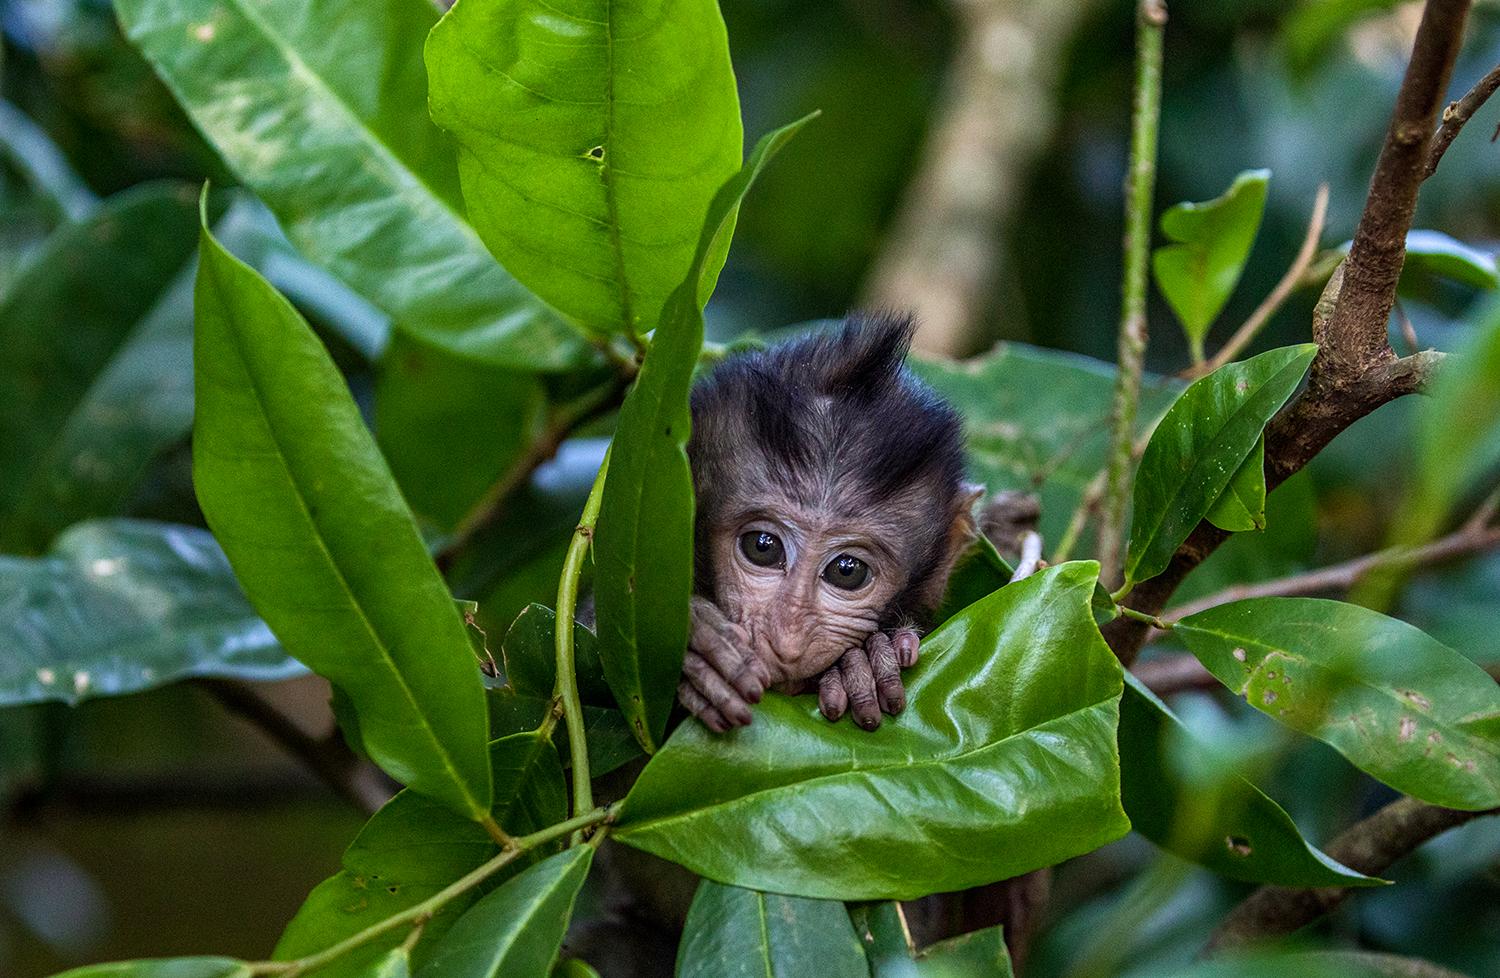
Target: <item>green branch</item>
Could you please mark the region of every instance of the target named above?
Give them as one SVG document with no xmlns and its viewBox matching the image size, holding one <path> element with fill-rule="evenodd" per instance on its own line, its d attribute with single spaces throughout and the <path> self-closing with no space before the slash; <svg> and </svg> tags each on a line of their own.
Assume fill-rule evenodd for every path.
<svg viewBox="0 0 1500 978">
<path fill-rule="evenodd" d="M 1146 306 L 1151 222 L 1159 120 L 1163 38 L 1167 15 L 1164 0 L 1140 0 L 1137 10 L 1137 45 L 1136 82 L 1129 172 L 1127 176 L 1125 249 L 1117 380 L 1113 413 L 1109 473 L 1099 537 L 1099 556 L 1104 574 L 1117 581 L 1122 561 L 1124 529 L 1130 473 L 1131 451 L 1147 337 Z"/>
<path fill-rule="evenodd" d="M 556 682 L 553 701 L 560 703 L 569 737 L 573 777 L 573 810 L 575 815 L 593 808 L 586 737 L 577 683 L 574 649 L 574 617 L 577 603 L 579 578 L 583 562 L 593 538 L 593 530 L 599 514 L 610 458 L 608 451 L 591 490 L 569 548 L 560 580 L 556 608 L 555 642 L 556 658 Z"/>
<path fill-rule="evenodd" d="M 449 901 L 480 883 L 527 851 L 579 829 L 607 821 L 614 818 L 618 805 L 594 810 L 528 835 L 513 838 L 511 846 L 431 897 L 317 953 L 288 961 L 267 961 L 250 963 L 250 973 L 293 978 L 324 965 L 376 937 L 403 924 L 422 924 Z"/>
</svg>

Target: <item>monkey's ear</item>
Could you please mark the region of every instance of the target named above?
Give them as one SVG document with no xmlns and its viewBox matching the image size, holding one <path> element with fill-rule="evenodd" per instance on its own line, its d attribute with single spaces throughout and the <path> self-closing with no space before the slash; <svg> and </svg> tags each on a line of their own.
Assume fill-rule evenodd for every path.
<svg viewBox="0 0 1500 978">
<path fill-rule="evenodd" d="M 942 560 L 930 578 L 922 587 L 919 598 L 928 609 L 935 608 L 940 605 L 947 588 L 949 578 L 959 558 L 977 538 L 978 532 L 973 510 L 975 504 L 983 495 L 984 487 L 971 483 L 961 483 L 955 497 Z"/>
</svg>

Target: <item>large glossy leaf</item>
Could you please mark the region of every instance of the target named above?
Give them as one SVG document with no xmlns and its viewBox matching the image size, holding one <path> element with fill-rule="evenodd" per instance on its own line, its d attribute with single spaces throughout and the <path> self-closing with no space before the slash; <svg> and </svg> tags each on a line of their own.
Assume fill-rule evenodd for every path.
<svg viewBox="0 0 1500 978">
<path fill-rule="evenodd" d="M 114 5 L 129 39 L 140 48 L 229 167 L 269 205 L 296 246 L 395 319 L 403 327 L 459 353 L 520 369 L 561 370 L 578 365 L 595 355 L 582 336 L 497 266 L 465 219 L 453 149 L 428 118 L 422 44 L 438 13 L 423 0 L 121 0 Z"/>
<path fill-rule="evenodd" d="M 715 0 L 566 0 L 470 0 L 454 6 L 427 40 L 432 115 L 459 143 L 459 169 L 471 219 L 496 258 L 543 299 L 595 329 L 643 333 L 655 327 L 668 296 L 688 275 L 710 200 L 742 164 L 743 135 L 725 28 Z M 701 298 L 705 301 L 727 250 L 727 240 L 710 255 Z"/>
<path fill-rule="evenodd" d="M 461 814 L 479 819 L 488 811 L 491 795 L 483 692 L 464 624 L 353 401 L 324 348 L 291 306 L 258 275 L 224 251 L 204 228 L 196 293 L 194 479 L 199 502 L 250 600 L 288 650 L 348 694 L 357 710 L 363 743 L 372 758 L 401 782 L 436 797 Z"/>
<path fill-rule="evenodd" d="M 53 473 L 49 454 L 101 373 L 191 254 L 196 243 L 194 197 L 189 187 L 173 183 L 139 187 L 112 197 L 91 220 L 58 230 L 0 301 L 0 390 L 0 482 L 0 535 L 13 547 L 36 553 L 47 541 L 9 527 L 6 516 L 30 492 L 43 491 L 30 483 Z M 109 457 L 88 460 L 107 467 Z"/>
<path fill-rule="evenodd" d="M 1090 850 L 1127 832 L 1128 822 L 1120 806 L 1115 732 L 1121 683 L 1118 663 L 1100 638 L 1089 607 L 1098 565 L 1080 562 L 1059 565 L 1001 589 L 956 616 L 924 641 L 921 661 L 906 673 L 909 707 L 870 733 L 848 721 L 831 725 L 819 714 L 815 697 L 766 696 L 749 726 L 718 736 L 696 721 L 684 722 L 646 768 L 624 802 L 614 838 L 655 853 L 721 882 L 821 898 L 907 899 L 1007 878 Z"/>
<path fill-rule="evenodd" d="M 1042 506 L 1040 531 L 1050 546 L 1060 540 L 1084 491 L 1104 465 L 1115 380 L 1113 366 L 1083 356 L 1003 342 L 984 357 L 959 363 L 910 359 L 914 372 L 953 403 L 965 420 L 965 437 L 970 476 L 984 484 L 990 495 L 1008 489 L 1038 492 Z M 1175 381 L 1149 377 L 1143 387 L 1139 414 L 1144 425 L 1166 410 L 1182 387 Z M 1087 538 L 1075 552 L 1086 552 Z"/>
<path fill-rule="evenodd" d="M 1244 362 L 1228 364 L 1191 385 L 1171 407 L 1156 429 L 1145 450 L 1136 475 L 1130 546 L 1125 568 L 1127 583 L 1153 577 L 1165 569 L 1173 553 L 1219 498 L 1256 445 L 1267 422 L 1293 392 L 1317 349 L 1313 343 L 1272 350 Z"/>
<path fill-rule="evenodd" d="M 1203 338 L 1237 284 L 1262 219 L 1270 170 L 1242 171 L 1223 195 L 1205 203 L 1181 203 L 1166 210 L 1159 219 L 1162 232 L 1174 243 L 1157 248 L 1151 257 L 1156 283 L 1181 322 L 1198 361 L 1202 359 Z"/>
<path fill-rule="evenodd" d="M 1228 603 L 1178 621 L 1174 632 L 1219 680 L 1262 712 L 1333 746 L 1359 768 L 1402 792 L 1438 805 L 1469 811 L 1500 806 L 1500 688 L 1480 667 L 1406 623 L 1348 603 L 1312 598 L 1261 598 Z"/>
<path fill-rule="evenodd" d="M 55 699 L 73 704 L 87 697 L 127 693 L 201 674 L 257 680 L 283 679 L 303 673 L 304 667 L 286 655 L 247 601 L 216 541 L 202 529 L 134 520 L 106 520 L 77 524 L 58 538 L 45 558 L 0 557 L 0 706 Z"/>
<path fill-rule="evenodd" d="M 193 410 L 192 381 L 193 284 L 197 261 L 188 260 L 108 362 L 95 377 L 45 451 L 35 459 L 32 473 L 1 535 L 0 548 L 32 553 L 43 549 L 57 533 L 79 520 L 117 514 L 137 489 L 156 454 L 182 440 L 191 428 Z M 311 266 L 293 253 L 265 208 L 244 194 L 233 194 L 233 201 L 215 227 L 216 238 L 250 265 L 288 280 L 304 278 Z"/>
<path fill-rule="evenodd" d="M 869 978 L 871 968 L 842 901 L 791 897 L 728 886 L 705 879 L 699 886 L 688 913 L 676 963 L 675 978 Z"/>
<path fill-rule="evenodd" d="M 67 971 L 54 978 L 249 978 L 255 973 L 247 962 L 219 957 L 185 957 L 181 958 L 141 960 L 92 965 Z"/>
<path fill-rule="evenodd" d="M 1008 951 L 1000 925 L 989 927 L 927 946 L 919 952 L 915 950 L 899 905 L 893 901 L 851 906 L 850 915 L 871 963 L 871 978 L 1013 978 Z"/>
<path fill-rule="evenodd" d="M 400 792 L 371 818 L 343 855 L 343 870 L 316 887 L 285 931 L 273 955 L 278 961 L 315 953 L 429 897 L 496 855 L 499 849 L 483 828 L 410 789 Z M 528 732 L 501 738 L 489 746 L 497 788 L 492 814 L 501 826 L 514 835 L 526 834 L 559 822 L 567 816 L 566 790 L 557 753 L 550 742 Z M 415 954 L 420 966 L 446 932 L 481 893 L 559 849 L 554 845 L 538 848 L 500 871 L 480 888 L 451 901 L 427 924 Z M 357 975 L 406 937 L 398 928 L 315 972 L 321 978 Z"/>
<path fill-rule="evenodd" d="M 710 257 L 727 247 L 738 206 L 764 165 L 811 119 L 811 115 L 763 136 L 739 173 L 723 185 L 711 204 L 688 276 L 669 298 L 636 383 L 621 409 L 595 537 L 596 597 L 601 660 L 609 686 L 648 754 L 660 744 L 679 681 L 688 638 L 688 604 L 692 582 L 693 489 L 685 450 L 691 423 L 687 396 L 703 340 L 702 304 L 711 281 Z"/>
<path fill-rule="evenodd" d="M 595 848 L 582 844 L 554 855 L 511 879 L 475 904 L 440 942 L 418 974 L 422 978 L 548 978 L 571 919 L 573 905 L 587 875 Z"/>
<path fill-rule="evenodd" d="M 1122 800 L 1133 829 L 1163 848 L 1231 879 L 1294 887 L 1379 885 L 1382 881 L 1346 868 L 1310 845 L 1302 836 L 1288 815 L 1251 783 L 1208 756 L 1208 748 L 1196 741 L 1171 711 L 1133 676 L 1128 674 L 1120 714 L 1119 737 Z M 1214 776 L 1207 785 L 1180 776 L 1183 766 L 1212 769 Z M 1168 764 L 1168 751 L 1187 756 L 1190 764 Z"/>
</svg>

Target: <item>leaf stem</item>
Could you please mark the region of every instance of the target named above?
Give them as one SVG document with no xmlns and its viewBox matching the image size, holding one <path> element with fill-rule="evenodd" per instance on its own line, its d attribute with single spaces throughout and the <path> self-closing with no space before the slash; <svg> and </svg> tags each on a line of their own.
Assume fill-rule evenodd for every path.
<svg viewBox="0 0 1500 978">
<path fill-rule="evenodd" d="M 1133 438 L 1147 336 L 1146 307 L 1152 203 L 1154 191 L 1164 35 L 1167 12 L 1164 0 L 1140 0 L 1137 7 L 1137 60 L 1129 175 L 1127 179 L 1124 271 L 1117 374 L 1108 478 L 1098 548 L 1103 573 L 1117 582 L 1122 564 L 1124 528 Z"/>
<path fill-rule="evenodd" d="M 589 495 L 568 551 L 560 580 L 556 608 L 555 642 L 556 658 L 556 682 L 553 701 L 560 702 L 569 738 L 573 780 L 573 810 L 576 815 L 593 807 L 586 738 L 577 683 L 573 635 L 573 626 L 578 594 L 578 583 L 583 561 L 592 542 L 594 527 L 599 514 L 611 453 L 607 451 Z"/>
<path fill-rule="evenodd" d="M 1163 631 L 1172 631 L 1173 623 L 1166 622 L 1156 616 L 1143 613 L 1123 605 L 1119 605 L 1119 612 L 1125 616 L 1152 626 Z"/>
<path fill-rule="evenodd" d="M 426 920 L 450 900 L 482 882 L 527 851 L 579 829 L 609 821 L 619 809 L 617 804 L 596 809 L 525 836 L 512 837 L 511 846 L 432 896 L 406 910 L 385 919 L 319 952 L 289 961 L 262 961 L 249 964 L 250 973 L 295 978 L 335 959 L 385 932 L 405 924 Z"/>
</svg>

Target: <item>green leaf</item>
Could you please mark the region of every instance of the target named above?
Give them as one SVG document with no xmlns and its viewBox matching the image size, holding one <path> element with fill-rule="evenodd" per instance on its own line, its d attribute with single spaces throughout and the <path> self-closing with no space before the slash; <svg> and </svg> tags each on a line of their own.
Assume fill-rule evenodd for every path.
<svg viewBox="0 0 1500 978">
<path fill-rule="evenodd" d="M 1165 211 L 1160 218 L 1161 231 L 1175 243 L 1155 249 L 1152 262 L 1156 283 L 1183 326 L 1197 362 L 1202 360 L 1202 345 L 1209 326 L 1223 308 L 1240 277 L 1262 219 L 1270 170 L 1241 172 L 1223 195 L 1205 203 L 1181 203 Z"/>
<path fill-rule="evenodd" d="M 1001 926 L 994 926 L 930 945 L 919 952 L 914 949 L 899 903 L 881 902 L 850 907 L 850 917 L 870 959 L 872 978 L 1012 978 L 1010 959 Z"/>
<path fill-rule="evenodd" d="M 545 300 L 593 329 L 640 334 L 655 327 L 669 294 L 688 276 L 703 219 L 716 190 L 740 168 L 744 138 L 725 28 L 715 0 L 607 3 L 598 0 L 562 7 L 533 0 L 468 0 L 452 9 L 430 35 L 426 48 L 432 117 L 457 139 L 463 191 L 472 220 L 496 259 Z M 705 301 L 727 250 L 727 240 L 706 262 Z"/>
<path fill-rule="evenodd" d="M 553 695 L 556 678 L 556 653 L 555 646 L 556 612 L 544 605 L 532 604 L 522 611 L 505 636 L 503 650 L 507 680 L 519 695 L 548 700 Z M 575 663 L 581 699 L 585 704 L 600 707 L 615 706 L 614 697 L 604 679 L 594 633 L 575 621 L 573 630 Z"/>
<path fill-rule="evenodd" d="M 642 748 L 650 754 L 660 743 L 676 695 L 688 638 L 688 605 L 692 582 L 693 489 L 685 448 L 691 428 L 688 394 L 703 338 L 702 302 L 712 283 L 708 257 L 726 248 L 739 204 L 764 166 L 813 116 L 809 116 L 762 136 L 741 171 L 722 186 L 710 206 L 690 272 L 668 301 L 635 385 L 621 409 L 595 537 L 596 599 L 600 653 L 605 675 Z"/>
<path fill-rule="evenodd" d="M 933 616 L 934 627 L 938 626 L 969 605 L 1008 584 L 1014 572 L 987 537 L 980 535 L 974 544 L 960 558 L 952 574 L 942 604 Z"/>
<path fill-rule="evenodd" d="M 65 971 L 54 978 L 250 978 L 254 973 L 248 963 L 234 959 L 219 957 L 185 957 L 181 958 L 140 960 L 92 965 Z"/>
<path fill-rule="evenodd" d="M 600 777 L 641 756 L 642 751 L 635 739 L 632 728 L 618 709 L 583 706 L 583 715 L 591 776 Z M 486 689 L 491 718 L 491 736 L 499 737 L 521 732 L 535 732 L 551 709 L 550 695 L 545 699 L 519 695 L 508 686 L 498 685 Z M 571 766 L 568 734 L 564 725 L 560 724 L 553 729 L 553 740 L 566 768 Z"/>
<path fill-rule="evenodd" d="M 1373 886 L 1384 882 L 1346 868 L 1307 843 L 1285 811 L 1252 784 L 1212 757 L 1205 746 L 1193 738 L 1169 708 L 1128 672 L 1120 712 L 1119 741 L 1123 803 L 1133 829 L 1168 851 L 1232 879 L 1294 887 L 1333 886 Z M 1194 766 L 1212 768 L 1217 775 L 1207 787 L 1181 777 L 1167 761 L 1168 750 L 1189 756 Z"/>
<path fill-rule="evenodd" d="M 554 967 L 551 973 L 552 978 L 601 978 L 600 973 L 579 958 L 571 958 L 560 962 Z"/>
<path fill-rule="evenodd" d="M 1393 976 L 1434 974 L 1421 960 L 1359 951 L 1320 951 L 1293 953 L 1272 951 L 1236 954 L 1164 970 L 1159 962 L 1148 969 L 1134 970 L 1127 973 L 1126 978 L 1389 978 Z M 1439 968 L 1433 978 L 1460 978 L 1454 973 Z M 1314 8 L 1333 4 L 1313 4 Z M 1416 963 L 1420 968 L 1408 967 Z"/>
<path fill-rule="evenodd" d="M 1352 604 L 1314 598 L 1262 598 L 1232 602 L 1180 620 L 1173 631 L 1218 679 L 1258 709 L 1293 728 L 1329 743 L 1360 769 L 1400 791 L 1434 804 L 1468 811 L 1500 806 L 1500 687 L 1478 666 L 1410 625 Z"/>
<path fill-rule="evenodd" d="M 869 964 L 842 902 L 835 900 L 816 900 L 761 892 L 704 880 L 699 886 L 688 913 L 676 963 L 675 978 L 719 978 L 730 975 L 760 978 L 870 978 Z"/>
<path fill-rule="evenodd" d="M 1492 291 L 1500 286 L 1500 277 L 1494 255 L 1469 247 L 1447 235 L 1436 231 L 1419 229 L 1408 231 L 1406 243 L 1406 262 L 1403 269 L 1422 269 L 1478 289 Z"/>
<path fill-rule="evenodd" d="M 57 699 L 72 704 L 89 697 L 134 692 L 193 676 L 208 675 L 275 681 L 304 673 L 302 665 L 288 657 L 249 604 L 213 536 L 198 528 L 131 520 L 106 520 L 77 524 L 59 537 L 46 558 L 28 559 L 0 556 L 0 706 Z"/>
<path fill-rule="evenodd" d="M 1313 343 L 1275 349 L 1244 362 L 1227 364 L 1191 385 L 1170 408 L 1149 441 L 1136 474 L 1130 547 L 1125 569 L 1127 583 L 1151 578 L 1165 569 L 1174 552 L 1222 494 L 1259 441 L 1265 425 L 1295 389 L 1318 348 Z"/>
<path fill-rule="evenodd" d="M 174 183 L 141 186 L 111 197 L 91 220 L 59 229 L 0 300 L 0 401 L 6 408 L 0 415 L 0 539 L 6 548 L 38 553 L 58 527 L 26 497 L 48 495 L 64 462 L 88 469 L 110 468 L 115 462 L 109 454 L 81 459 L 56 457 L 74 443 L 70 428 L 89 407 L 90 390 L 190 256 L 196 243 L 194 197 L 186 185 Z M 19 526 L 7 517 L 23 502 L 28 507 Z"/>
<path fill-rule="evenodd" d="M 410 789 L 400 792 L 371 818 L 343 855 L 344 870 L 315 887 L 284 933 L 272 957 L 282 961 L 316 953 L 430 897 L 499 853 L 498 847 L 483 828 Z M 509 833 L 522 836 L 567 818 L 567 797 L 563 773 L 553 744 L 530 731 L 497 740 L 489 746 L 497 788 L 492 816 Z M 558 843 L 532 850 L 500 871 L 479 888 L 449 902 L 428 922 L 415 951 L 420 965 L 460 916 L 485 891 L 558 850 Z M 407 936 L 399 927 L 314 972 L 321 978 L 358 975 Z"/>
<path fill-rule="evenodd" d="M 355 705 L 366 750 L 391 776 L 477 820 L 489 810 L 491 787 L 485 747 L 486 720 L 482 686 L 461 618 L 336 367 L 296 311 L 259 276 L 223 250 L 204 227 L 196 292 L 194 480 L 200 506 L 254 606 L 288 651 L 347 693 Z"/>
<path fill-rule="evenodd" d="M 410 331 L 457 353 L 518 369 L 568 370 L 597 356 L 583 336 L 498 267 L 464 217 L 453 148 L 428 117 L 421 45 L 438 17 L 433 5 L 421 0 L 121 0 L 114 5 L 124 29 L 237 176 L 268 204 L 300 252 L 341 279 Z"/>
<path fill-rule="evenodd" d="M 579 890 L 587 875 L 595 848 L 581 844 L 555 855 L 516 876 L 475 904 L 437 945 L 425 966 L 418 973 L 419 978 L 546 978 L 557 960 Z"/>
<path fill-rule="evenodd" d="M 1219 497 L 1211 506 L 1205 516 L 1213 525 L 1230 532 L 1239 532 L 1264 529 L 1266 524 L 1265 508 L 1266 492 L 1264 473 L 1264 437 L 1263 434 Z"/>
<path fill-rule="evenodd" d="M 1114 366 L 1079 355 L 1002 342 L 984 357 L 959 363 L 910 358 L 909 365 L 918 376 L 950 401 L 965 419 L 965 438 L 970 477 L 984 484 L 990 496 L 1006 489 L 1037 492 L 1041 501 L 1040 533 L 1051 545 L 1060 540 L 1089 483 L 1105 465 L 1115 381 Z M 1139 415 L 1144 426 L 1167 409 L 1182 387 L 1177 381 L 1149 376 L 1142 385 Z M 1089 537 L 1084 537 L 1073 552 L 1088 552 Z"/>
<path fill-rule="evenodd" d="M 1093 849 L 1129 830 L 1120 804 L 1115 732 L 1121 681 L 1118 664 L 1100 637 L 1089 608 L 1098 564 L 1074 561 L 1006 586 L 959 614 L 925 640 L 919 663 L 905 673 L 909 707 L 869 733 L 849 721 L 831 725 L 818 712 L 816 696 L 769 695 L 755 709 L 753 723 L 724 735 L 713 734 L 697 721 L 684 722 L 646 768 L 624 801 L 613 838 L 664 857 L 720 882 L 811 897 L 857 899 L 905 899 L 1004 879 Z"/>
</svg>

